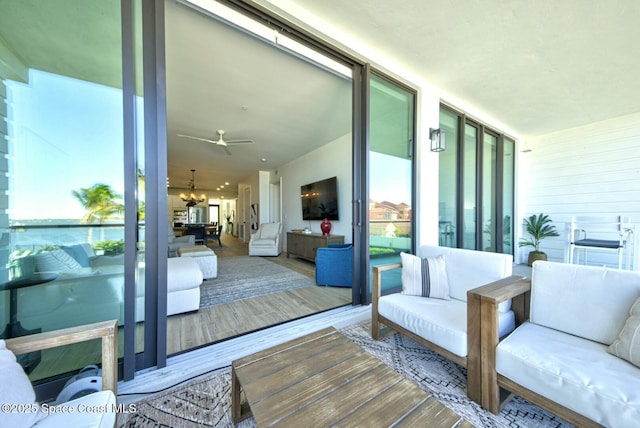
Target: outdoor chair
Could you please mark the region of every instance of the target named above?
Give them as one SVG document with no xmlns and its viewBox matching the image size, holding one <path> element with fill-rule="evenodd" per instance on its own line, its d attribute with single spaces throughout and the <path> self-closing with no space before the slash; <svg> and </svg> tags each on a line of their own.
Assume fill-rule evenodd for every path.
<svg viewBox="0 0 640 428">
<path fill-rule="evenodd" d="M 0 426 L 25 427 L 29 426 L 46 427 L 74 426 L 112 428 L 116 421 L 117 368 L 118 358 L 118 332 L 117 321 L 114 320 L 14 338 L 4 341 L 0 339 L 0 386 L 0 402 L 16 405 L 19 412 L 0 412 Z M 24 370 L 16 361 L 16 356 L 37 352 L 52 348 L 88 341 L 101 338 L 102 357 L 101 362 L 102 375 L 101 382 L 102 391 L 93 392 L 89 389 L 75 393 L 70 401 L 50 406 L 47 412 L 35 411 L 41 407 L 36 401 L 35 392 Z M 98 412 L 90 409 L 104 409 Z"/>
<path fill-rule="evenodd" d="M 587 250 L 606 251 L 613 251 L 617 253 L 618 259 L 618 268 L 622 270 L 623 264 L 623 253 L 626 252 L 626 257 L 625 268 L 630 269 L 631 252 L 630 245 L 633 232 L 633 228 L 628 217 L 618 216 L 573 216 L 571 220 L 571 226 L 569 232 L 569 253 L 568 260 L 569 264 L 580 264 L 580 257 L 576 250 L 584 250 L 584 265 L 588 264 L 587 259 Z"/>
</svg>

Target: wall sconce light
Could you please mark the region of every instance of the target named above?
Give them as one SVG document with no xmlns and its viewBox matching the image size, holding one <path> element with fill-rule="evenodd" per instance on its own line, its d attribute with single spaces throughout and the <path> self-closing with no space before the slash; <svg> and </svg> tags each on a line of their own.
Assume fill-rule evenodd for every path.
<svg viewBox="0 0 640 428">
<path fill-rule="evenodd" d="M 445 133 L 439 129 L 430 128 L 429 134 L 430 142 L 430 150 L 434 152 L 440 152 L 445 150 Z"/>
</svg>

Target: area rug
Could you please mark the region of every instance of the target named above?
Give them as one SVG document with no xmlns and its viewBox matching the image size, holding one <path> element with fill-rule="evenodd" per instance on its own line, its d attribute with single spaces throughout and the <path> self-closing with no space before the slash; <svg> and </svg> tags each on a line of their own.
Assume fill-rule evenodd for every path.
<svg viewBox="0 0 640 428">
<path fill-rule="evenodd" d="M 217 278 L 205 281 L 201 287 L 200 307 L 202 308 L 265 295 L 293 289 L 315 285 L 315 280 L 280 265 L 260 257 L 238 256 L 234 257 L 218 257 L 218 274 Z"/>
<path fill-rule="evenodd" d="M 498 415 L 491 414 L 466 397 L 466 370 L 425 348 L 421 345 L 397 333 L 375 342 L 369 335 L 370 324 L 365 322 L 340 330 L 343 334 L 426 391 L 430 392 L 442 403 L 462 416 L 477 428 L 507 428 L 519 427 L 536 428 L 547 427 L 568 428 L 573 426 L 516 396 Z M 230 368 L 225 368 L 214 373 L 208 374 L 136 403 L 136 413 L 120 414 L 117 426 L 122 427 L 233 427 L 231 415 Z M 252 417 L 238 424 L 239 428 L 256 427 Z"/>
</svg>

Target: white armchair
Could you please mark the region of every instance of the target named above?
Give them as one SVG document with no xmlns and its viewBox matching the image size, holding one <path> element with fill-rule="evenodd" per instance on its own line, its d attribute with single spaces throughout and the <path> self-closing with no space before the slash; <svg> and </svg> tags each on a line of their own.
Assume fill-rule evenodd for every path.
<svg viewBox="0 0 640 428">
<path fill-rule="evenodd" d="M 185 246 L 191 246 L 195 245 L 195 235 L 188 235 L 177 237 L 175 235 L 172 227 L 170 223 L 168 223 L 168 253 L 169 257 L 176 257 L 178 249 Z"/>
<path fill-rule="evenodd" d="M 282 226 L 280 222 L 274 223 L 262 223 L 256 233 L 252 235 L 249 244 L 249 256 L 278 256 L 282 250 L 281 236 Z"/>
</svg>

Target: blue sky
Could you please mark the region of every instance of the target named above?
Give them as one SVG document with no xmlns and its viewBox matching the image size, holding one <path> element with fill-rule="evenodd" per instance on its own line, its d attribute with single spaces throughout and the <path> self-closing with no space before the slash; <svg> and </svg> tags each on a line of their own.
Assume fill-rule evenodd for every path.
<svg viewBox="0 0 640 428">
<path fill-rule="evenodd" d="M 378 202 L 387 201 L 397 204 L 404 203 L 411 205 L 411 164 L 410 160 L 371 151 L 370 156 L 370 198 Z"/>
<path fill-rule="evenodd" d="M 99 182 L 109 184 L 118 193 L 123 193 L 122 91 L 118 89 L 31 69 L 28 84 L 7 81 L 8 97 L 9 157 L 9 217 L 14 220 L 77 218 L 83 217 L 84 210 L 71 194 L 72 190 L 90 186 Z"/>
</svg>

